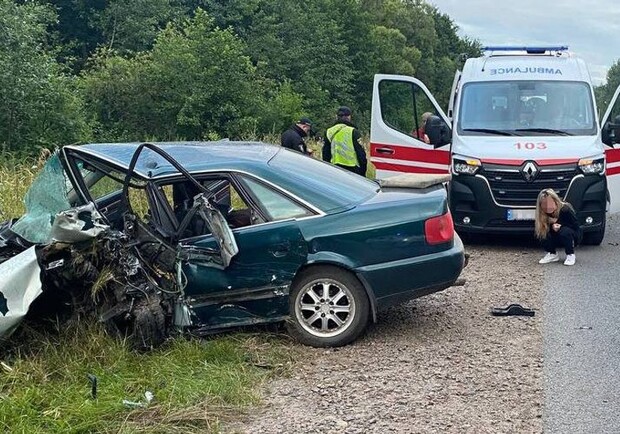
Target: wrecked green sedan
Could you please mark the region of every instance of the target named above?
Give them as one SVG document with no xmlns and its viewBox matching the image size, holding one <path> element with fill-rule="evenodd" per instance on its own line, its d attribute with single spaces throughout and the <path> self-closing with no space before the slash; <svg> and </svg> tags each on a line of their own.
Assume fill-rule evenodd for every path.
<svg viewBox="0 0 620 434">
<path fill-rule="evenodd" d="M 382 308 L 445 289 L 454 284 L 466 262 L 462 243 L 454 231 L 441 179 L 431 185 L 403 182 L 385 186 L 328 164 L 276 146 L 259 143 L 213 142 L 209 143 L 99 144 L 63 147 L 55 157 L 59 170 L 32 188 L 27 197 L 28 213 L 18 221 L 6 223 L 0 231 L 0 257 L 10 258 L 0 265 L 18 276 L 14 263 L 30 249 L 41 271 L 40 291 L 48 299 L 59 298 L 61 291 L 69 292 L 71 304 L 85 312 L 90 308 L 109 328 L 133 337 L 142 348 L 156 345 L 176 331 L 201 335 L 240 326 L 285 321 L 290 333 L 299 341 L 312 346 L 342 346 L 355 340 Z M 2 293 L 10 317 L 13 299 L 21 297 L 12 285 L 13 294 Z"/>
</svg>

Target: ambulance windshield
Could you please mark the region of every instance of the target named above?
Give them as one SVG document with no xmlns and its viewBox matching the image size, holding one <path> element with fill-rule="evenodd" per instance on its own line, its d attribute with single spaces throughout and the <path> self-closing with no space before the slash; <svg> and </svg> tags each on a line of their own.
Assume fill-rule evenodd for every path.
<svg viewBox="0 0 620 434">
<path fill-rule="evenodd" d="M 553 81 L 496 81 L 467 83 L 463 88 L 459 113 L 458 132 L 462 135 L 510 135 L 521 136 L 544 135 L 593 135 L 597 133 L 594 108 L 589 85 L 583 82 Z"/>
</svg>

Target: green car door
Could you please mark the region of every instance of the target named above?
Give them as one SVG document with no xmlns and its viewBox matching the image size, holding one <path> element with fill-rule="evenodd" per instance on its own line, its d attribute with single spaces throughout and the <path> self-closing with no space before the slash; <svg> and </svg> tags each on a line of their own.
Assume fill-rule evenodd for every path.
<svg viewBox="0 0 620 434">
<path fill-rule="evenodd" d="M 184 292 L 191 308 L 202 328 L 218 328 L 282 320 L 288 315 L 288 294 L 291 283 L 300 267 L 306 262 L 308 253 L 307 245 L 295 218 L 307 216 L 310 212 L 282 194 L 255 180 L 247 180 L 242 184 L 237 184 L 242 191 L 232 190 L 232 198 L 222 195 L 222 202 L 227 204 L 227 219 L 231 224 L 242 225 L 232 231 L 238 250 L 225 268 L 204 260 L 218 251 L 220 243 L 211 234 L 183 241 L 181 249 L 190 257 L 182 267 L 187 282 Z"/>
</svg>

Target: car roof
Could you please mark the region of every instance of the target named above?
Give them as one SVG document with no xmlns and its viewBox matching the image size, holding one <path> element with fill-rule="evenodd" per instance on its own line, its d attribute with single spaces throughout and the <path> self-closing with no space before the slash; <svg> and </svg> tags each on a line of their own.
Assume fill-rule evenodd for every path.
<svg viewBox="0 0 620 434">
<path fill-rule="evenodd" d="M 244 171 L 262 165 L 266 166 L 269 160 L 281 149 L 277 146 L 258 142 L 223 141 L 211 142 L 155 142 L 151 143 L 164 151 L 191 173 L 223 168 Z M 73 150 L 80 154 L 87 154 L 96 158 L 109 162 L 122 169 L 128 169 L 135 151 L 144 142 L 132 143 L 94 143 L 77 146 L 66 146 Z M 173 175 L 180 173 L 162 157 L 149 149 L 144 149 L 133 171 L 138 175 L 147 178 L 155 178 Z"/>
<path fill-rule="evenodd" d="M 374 194 L 377 184 L 332 165 L 281 147 L 260 142 L 220 141 L 216 142 L 168 142 L 152 143 L 166 152 L 190 173 L 194 174 L 210 171 L 225 171 L 249 173 L 285 190 L 296 197 L 327 213 L 341 211 L 352 207 Z M 135 151 L 143 143 L 100 143 L 77 146 L 71 145 L 64 147 L 83 157 L 90 156 L 121 169 L 128 170 Z M 161 180 L 179 175 L 179 171 L 161 156 L 149 149 L 144 149 L 134 170 L 135 174 L 146 179 Z"/>
</svg>

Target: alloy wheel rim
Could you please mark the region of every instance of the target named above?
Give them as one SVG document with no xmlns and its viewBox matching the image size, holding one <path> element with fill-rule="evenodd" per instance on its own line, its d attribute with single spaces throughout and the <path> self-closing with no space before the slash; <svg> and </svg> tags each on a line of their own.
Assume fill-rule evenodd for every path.
<svg viewBox="0 0 620 434">
<path fill-rule="evenodd" d="M 301 326 L 312 335 L 325 338 L 336 336 L 345 331 L 351 324 L 355 315 L 356 305 L 351 292 L 346 286 L 334 280 L 325 278 L 315 280 L 306 284 L 298 294 L 295 303 L 295 314 Z"/>
</svg>

